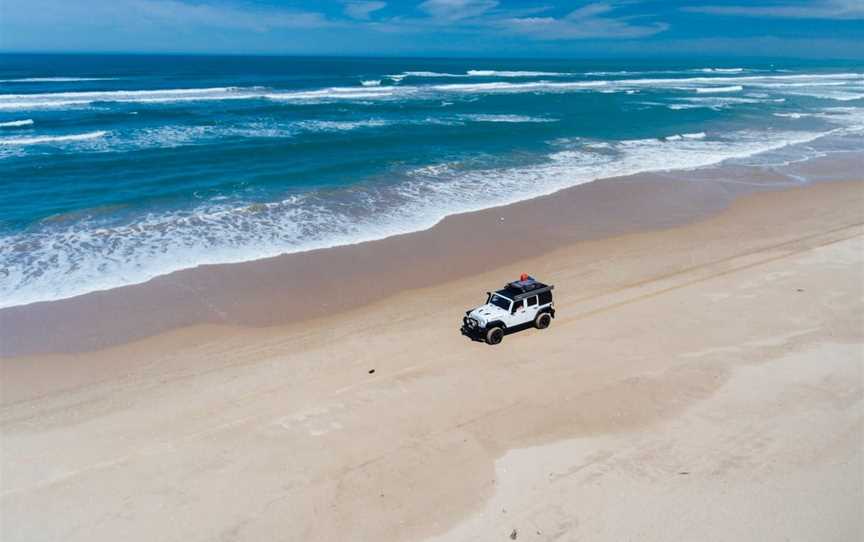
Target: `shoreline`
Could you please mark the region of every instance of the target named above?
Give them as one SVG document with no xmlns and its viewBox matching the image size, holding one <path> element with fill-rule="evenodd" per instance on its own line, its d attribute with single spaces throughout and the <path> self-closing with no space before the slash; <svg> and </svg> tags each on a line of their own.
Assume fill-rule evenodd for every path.
<svg viewBox="0 0 864 542">
<path fill-rule="evenodd" d="M 289 252 L 266 251 L 266 255 L 259 254 L 250 258 L 230 258 L 214 261 L 185 262 L 186 267 L 171 267 L 136 278 L 125 277 L 117 284 L 109 284 L 102 287 L 92 285 L 82 291 L 74 292 L 54 293 L 53 297 L 34 300 L 30 298 L 17 298 L 14 293 L 9 293 L 16 301 L 1 300 L 0 310 L 36 304 L 63 301 L 94 293 L 111 291 L 130 286 L 137 286 L 165 276 L 198 268 L 211 266 L 244 264 L 298 254 L 332 249 L 384 240 L 391 237 L 418 233 L 432 228 L 451 217 L 511 206 L 522 202 L 554 195 L 560 192 L 576 188 L 582 185 L 624 178 L 635 178 L 684 174 L 691 171 L 723 169 L 726 162 L 740 160 L 822 140 L 841 129 L 836 128 L 819 134 L 810 134 L 803 139 L 784 140 L 781 144 L 748 151 L 703 164 L 687 166 L 680 164 L 670 169 L 659 169 L 655 166 L 649 166 L 632 173 L 613 175 L 595 177 L 546 188 L 529 196 L 510 197 L 487 206 L 466 208 L 461 210 L 451 209 L 436 219 L 426 222 L 422 221 L 390 232 L 359 236 L 353 239 L 348 239 L 293 249 Z M 63 221 L 69 217 L 79 216 L 90 211 L 113 208 L 112 204 L 81 210 L 75 210 L 46 217 L 39 222 Z M 704 132 L 656 138 L 652 141 L 673 141 L 672 137 L 687 139 L 694 135 L 699 140 L 706 136 Z M 830 151 L 829 154 L 847 155 L 856 152 L 847 149 Z M 818 159 L 826 155 L 818 153 L 806 157 L 802 160 Z M 126 274 L 118 270 L 117 275 Z M 253 204 L 253 206 L 271 204 Z"/>
<path fill-rule="evenodd" d="M 859 154 L 847 152 L 793 164 L 781 172 L 745 166 L 726 166 L 633 175 L 595 181 L 503 206 L 449 216 L 429 229 L 353 244 L 289 254 L 240 263 L 206 265 L 174 272 L 140 283 L 68 298 L 0 309 L 0 357 L 93 351 L 200 324 L 258 327 L 282 325 L 344 312 L 406 290 L 426 287 L 488 271 L 518 259 L 538 256 L 574 243 L 679 226 L 715 216 L 737 199 L 751 193 L 786 189 L 826 181 L 856 178 Z"/>
<path fill-rule="evenodd" d="M 102 270 L 102 285 L 91 284 L 86 289 L 49 293 L 47 298 L 18 297 L 19 292 L 6 292 L 11 299 L 0 299 L 0 310 L 47 302 L 63 301 L 98 292 L 106 292 L 130 286 L 137 286 L 171 274 L 209 266 L 244 264 L 297 254 L 333 249 L 382 240 L 401 235 L 408 235 L 428 230 L 450 217 L 504 207 L 548 196 L 586 184 L 625 178 L 680 176 L 691 171 L 724 169 L 724 163 L 772 153 L 788 147 L 794 148 L 828 138 L 841 128 L 836 128 L 826 132 L 810 133 L 802 138 L 785 139 L 779 143 L 735 153 L 729 154 L 724 158 L 716 156 L 702 164 L 680 164 L 664 169 L 655 164 L 641 165 L 635 168 L 635 172 L 602 175 L 595 177 L 570 177 L 570 182 L 559 182 L 539 190 L 531 190 L 531 195 L 505 192 L 509 195 L 502 199 L 494 199 L 482 205 L 455 206 L 445 211 L 441 209 L 431 217 L 395 227 L 385 220 L 381 225 L 383 230 L 376 233 L 358 234 L 355 238 L 335 239 L 328 242 L 312 241 L 310 245 L 294 248 L 284 252 L 271 248 L 260 253 L 239 258 L 224 254 L 217 258 L 204 257 L 197 260 L 184 261 L 180 259 L 158 271 L 151 270 L 138 277 L 134 269 L 129 277 L 123 269 Z M 705 131 L 636 141 L 670 142 L 691 139 L 704 139 Z M 40 222 L 61 222 L 68 218 L 87 214 L 87 210 L 77 210 L 43 218 Z M 545 163 L 514 170 L 510 174 L 518 176 L 519 172 L 550 165 Z M 110 204 L 106 206 L 90 208 L 90 212 L 113 208 Z M 279 201 L 263 204 L 254 204 L 249 207 L 279 205 Z M 814 155 L 808 155 L 802 160 L 810 160 L 822 156 L 818 152 Z M 843 155 L 852 152 L 847 149 L 831 152 Z M 257 245 L 256 241 L 250 239 L 248 244 L 254 249 Z M 549 154 L 546 159 L 551 159 L 555 154 Z"/>
</svg>

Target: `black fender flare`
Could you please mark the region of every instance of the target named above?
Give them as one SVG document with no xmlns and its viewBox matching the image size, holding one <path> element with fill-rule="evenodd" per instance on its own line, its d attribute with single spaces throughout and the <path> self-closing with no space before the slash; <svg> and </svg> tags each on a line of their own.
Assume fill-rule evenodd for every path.
<svg viewBox="0 0 864 542">
<path fill-rule="evenodd" d="M 487 331 L 495 327 L 499 327 L 503 330 L 506 330 L 507 326 L 501 321 L 491 321 L 493 322 L 488 322 L 485 328 Z"/>
</svg>

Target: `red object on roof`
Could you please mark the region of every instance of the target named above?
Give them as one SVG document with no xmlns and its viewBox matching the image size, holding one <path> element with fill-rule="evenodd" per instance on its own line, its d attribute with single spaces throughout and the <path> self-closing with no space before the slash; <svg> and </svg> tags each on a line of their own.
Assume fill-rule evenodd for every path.
<svg viewBox="0 0 864 542">
<path fill-rule="evenodd" d="M 525 281 L 529 279 L 529 275 L 526 273 L 522 273 L 520 276 L 520 281 Z"/>
</svg>

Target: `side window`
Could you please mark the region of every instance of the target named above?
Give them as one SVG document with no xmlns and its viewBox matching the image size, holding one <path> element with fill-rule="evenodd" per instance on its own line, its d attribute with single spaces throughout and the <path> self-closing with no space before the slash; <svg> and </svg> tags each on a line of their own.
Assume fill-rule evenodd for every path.
<svg viewBox="0 0 864 542">
<path fill-rule="evenodd" d="M 538 303 L 538 297 L 536 296 L 532 296 L 526 301 L 528 301 L 528 305 L 529 307 L 533 307 L 537 305 Z"/>
<path fill-rule="evenodd" d="M 544 304 L 544 305 L 552 302 L 552 296 L 551 291 L 547 291 L 539 294 L 539 300 L 540 304 Z"/>
<path fill-rule="evenodd" d="M 520 300 L 513 303 L 511 311 L 513 313 L 515 313 L 524 307 L 523 306 L 524 301 Z"/>
</svg>

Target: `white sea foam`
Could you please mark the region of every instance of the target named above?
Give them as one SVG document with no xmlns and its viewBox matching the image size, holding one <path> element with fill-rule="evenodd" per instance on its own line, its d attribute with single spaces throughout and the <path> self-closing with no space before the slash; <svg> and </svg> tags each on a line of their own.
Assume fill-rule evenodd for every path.
<svg viewBox="0 0 864 542">
<path fill-rule="evenodd" d="M 694 140 L 698 140 L 703 139 L 707 136 L 705 132 L 699 132 L 695 133 L 689 133 L 677 134 L 663 138 L 667 141 Z"/>
<path fill-rule="evenodd" d="M 600 71 L 584 72 L 588 76 L 611 76 L 634 75 L 652 75 L 663 74 L 667 75 L 701 73 L 732 74 L 742 73 L 746 71 L 754 71 L 743 68 L 699 68 L 695 69 L 663 70 L 652 70 L 632 71 L 628 70 L 606 71 Z"/>
<path fill-rule="evenodd" d="M 190 101 L 209 100 L 244 99 L 253 98 L 261 95 L 260 89 L 252 88 L 242 89 L 226 87 L 212 88 L 168 89 L 68 92 L 25 94 L 0 94 L 0 110 L 53 109 L 88 105 L 99 102 L 165 103 Z"/>
<path fill-rule="evenodd" d="M 808 116 L 812 116 L 808 113 L 792 112 L 789 113 L 773 113 L 773 115 L 778 117 L 785 118 L 799 119 Z"/>
<path fill-rule="evenodd" d="M 666 105 L 667 108 L 673 110 L 683 110 L 692 109 L 707 108 L 711 108 L 712 106 L 705 104 L 688 104 L 675 103 Z M 651 104 L 654 105 L 663 105 L 661 104 Z"/>
<path fill-rule="evenodd" d="M 126 134 L 113 134 L 106 142 L 112 150 L 121 151 L 137 150 L 152 148 L 170 148 L 202 144 L 234 138 L 242 138 L 280 139 L 293 137 L 299 128 L 292 124 L 286 124 L 263 121 L 253 121 L 235 125 L 171 125 L 133 130 Z M 91 150 L 105 150 L 100 147 Z"/>
<path fill-rule="evenodd" d="M 14 137 L 0 138 L 0 145 L 10 145 L 14 146 L 25 145 L 32 145 L 51 144 L 75 141 L 82 141 L 100 138 L 104 137 L 109 132 L 103 131 L 94 131 L 89 133 L 61 135 L 22 137 Z"/>
<path fill-rule="evenodd" d="M 269 92 L 256 96 L 276 101 L 297 102 L 356 101 L 363 100 L 386 99 L 397 95 L 407 97 L 412 89 L 408 87 L 399 88 L 389 87 L 332 87 L 323 89 L 293 92 Z"/>
<path fill-rule="evenodd" d="M 6 128 L 28 126 L 33 125 L 34 121 L 31 119 L 26 119 L 22 120 L 19 120 L 3 122 L 0 122 L 0 128 Z"/>
<path fill-rule="evenodd" d="M 766 88 L 786 88 L 813 87 L 821 87 L 844 86 L 848 85 L 849 81 L 833 81 L 809 80 L 811 81 L 799 82 L 792 82 L 786 81 L 777 83 L 771 82 L 761 82 L 759 86 Z"/>
<path fill-rule="evenodd" d="M 207 144 L 228 139 L 283 139 L 292 138 L 303 132 L 342 132 L 401 124 L 406 125 L 422 125 L 426 124 L 453 125 L 465 124 L 457 117 L 430 117 L 423 119 L 385 119 L 375 118 L 344 120 L 311 120 L 280 122 L 265 120 L 246 122 L 234 125 L 221 124 L 201 125 L 170 125 L 133 129 L 120 132 L 97 131 L 81 134 L 0 138 L 0 159 L 24 155 L 26 146 L 35 145 L 55 145 L 65 151 L 73 151 L 77 153 L 113 151 L 120 152 L 157 148 L 171 148 Z M 525 117 L 523 122 L 547 122 L 547 119 Z M 506 115 L 502 115 L 498 122 L 507 122 Z M 514 119 L 509 122 L 520 122 Z"/>
<path fill-rule="evenodd" d="M 457 116 L 458 118 L 475 122 L 511 123 L 544 123 L 557 122 L 557 119 L 553 119 L 544 117 L 535 117 L 522 115 L 508 114 L 466 114 Z"/>
<path fill-rule="evenodd" d="M 398 82 L 406 78 L 412 77 L 415 78 L 451 78 L 468 77 L 468 74 L 460 74 L 446 73 L 427 71 L 408 71 L 396 74 L 387 75 L 386 77 Z"/>
<path fill-rule="evenodd" d="M 463 78 L 472 77 L 493 78 L 497 77 L 502 78 L 520 78 L 543 77 L 567 77 L 577 75 L 573 73 L 538 71 L 520 71 L 498 70 L 468 70 L 464 73 L 455 73 L 424 71 L 408 71 L 397 74 L 387 75 L 388 78 L 399 81 L 409 77 L 418 78 Z"/>
<path fill-rule="evenodd" d="M 119 131 L 107 131 L 103 130 L 80 134 L 5 138 L 0 138 L 0 159 L 26 155 L 29 146 L 40 145 L 52 146 L 61 151 L 79 153 L 112 151 L 123 152 L 157 148 L 165 149 L 186 146 L 206 144 L 233 138 L 254 138 L 269 139 L 293 137 L 301 128 L 295 123 L 282 124 L 265 121 L 253 121 L 234 125 L 168 125 Z"/>
<path fill-rule="evenodd" d="M 837 91 L 826 92 L 822 91 L 797 91 L 788 93 L 791 94 L 812 97 L 825 100 L 844 101 L 852 101 L 864 99 L 864 93 L 857 93 Z"/>
<path fill-rule="evenodd" d="M 386 126 L 394 123 L 391 121 L 380 119 L 361 119 L 363 120 L 343 121 L 313 120 L 307 121 L 302 121 L 296 124 L 300 129 L 317 132 L 322 131 L 349 131 L 364 128 L 372 128 Z"/>
<path fill-rule="evenodd" d="M 763 100 L 747 98 L 715 97 L 688 98 L 683 98 L 687 103 L 675 103 L 665 104 L 668 109 L 675 110 L 704 109 L 711 109 L 717 111 L 724 110 L 736 105 L 764 103 Z"/>
<path fill-rule="evenodd" d="M 374 184 L 351 187 L 351 197 L 333 199 L 331 192 L 314 192 L 264 204 L 211 202 L 192 210 L 151 214 L 126 225 L 106 225 L 95 219 L 54 222 L 32 232 L 5 236 L 0 243 L 0 305 L 7 306 L 68 297 L 87 292 L 141 282 L 170 271 L 204 264 L 246 261 L 280 254 L 355 243 L 428 228 L 447 215 L 510 203 L 598 179 L 647 171 L 695 168 L 815 139 L 822 134 L 795 132 L 736 132 L 717 140 L 694 134 L 671 141 L 645 139 L 614 142 L 566 142 L 544 162 L 515 167 L 472 169 L 460 163 L 433 164 L 409 172 L 402 181 L 391 185 Z"/>
<path fill-rule="evenodd" d="M 482 70 L 468 70 L 466 75 L 474 77 L 495 77 L 514 78 L 537 77 L 566 77 L 576 75 L 572 73 L 537 71 L 514 71 Z"/>
<path fill-rule="evenodd" d="M 434 85 L 427 88 L 436 91 L 452 93 L 512 93 L 545 91 L 550 92 L 604 87 L 610 83 L 606 81 L 592 81 L 558 82 L 539 81 L 522 83 L 506 82 L 466 83 L 458 83 Z"/>
<path fill-rule="evenodd" d="M 621 70 L 619 71 L 599 71 L 585 72 L 584 75 L 589 76 L 599 76 L 603 77 L 607 76 L 630 75 L 634 75 L 640 73 L 658 73 L 656 72 L 637 72 L 631 71 Z"/>
<path fill-rule="evenodd" d="M 815 74 L 773 75 L 747 75 L 743 76 L 660 78 L 643 78 L 611 80 L 610 83 L 644 86 L 665 87 L 669 88 L 681 85 L 689 85 L 698 86 L 704 84 L 733 85 L 741 84 L 750 86 L 769 87 L 782 87 L 793 84 L 833 81 L 841 81 L 845 84 L 864 81 L 864 73 L 850 72 L 843 73 Z"/>
<path fill-rule="evenodd" d="M 735 105 L 765 103 L 766 100 L 753 98 L 730 96 L 702 96 L 698 97 L 689 97 L 681 98 L 682 101 L 688 102 L 691 107 L 701 107 L 718 108 L 723 109 Z M 680 109 L 682 104 L 678 104 Z"/>
<path fill-rule="evenodd" d="M 331 120 L 315 119 L 282 122 L 266 120 L 252 121 L 233 125 L 223 124 L 197 125 L 167 125 L 133 129 L 117 132 L 98 131 L 81 134 L 0 138 L 0 159 L 21 156 L 27 153 L 26 146 L 35 145 L 52 145 L 76 153 L 112 151 L 121 152 L 157 148 L 171 148 L 204 144 L 238 138 L 283 139 L 292 138 L 303 132 L 334 133 L 399 125 L 429 125 L 452 126 L 463 125 L 467 122 L 514 123 L 538 123 L 557 122 L 557 119 L 510 114 L 466 114 L 439 117 L 386 119 L 378 118 L 365 118 L 345 120 Z"/>
<path fill-rule="evenodd" d="M 362 82 L 361 80 L 361 85 L 365 87 L 373 87 L 380 86 L 382 81 L 380 80 L 363 80 Z"/>
<path fill-rule="evenodd" d="M 698 93 L 724 93 L 739 92 L 743 90 L 743 86 L 739 85 L 730 85 L 732 86 L 714 87 L 698 87 L 694 89 Z"/>
</svg>

